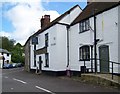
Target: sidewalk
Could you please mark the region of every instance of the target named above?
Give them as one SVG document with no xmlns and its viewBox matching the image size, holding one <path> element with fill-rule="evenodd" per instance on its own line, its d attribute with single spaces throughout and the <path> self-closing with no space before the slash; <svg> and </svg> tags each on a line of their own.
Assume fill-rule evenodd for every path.
<svg viewBox="0 0 120 94">
<path fill-rule="evenodd" d="M 100 85 L 102 86 L 115 88 L 120 89 L 120 76 L 115 76 L 115 74 L 112 81 L 112 75 L 110 74 L 102 74 L 88 73 L 84 73 L 86 74 L 81 74 L 81 77 L 75 76 L 70 77 L 72 78 L 66 77 L 62 77 L 60 78 L 67 79 L 68 79 L 82 82 L 91 84 Z"/>
<path fill-rule="evenodd" d="M 113 79 L 112 80 L 112 75 L 110 74 L 97 74 L 94 73 L 90 74 L 82 74 L 82 76 L 94 76 L 99 77 L 104 79 L 109 80 L 116 83 L 120 84 L 120 76 L 113 75 Z"/>
</svg>

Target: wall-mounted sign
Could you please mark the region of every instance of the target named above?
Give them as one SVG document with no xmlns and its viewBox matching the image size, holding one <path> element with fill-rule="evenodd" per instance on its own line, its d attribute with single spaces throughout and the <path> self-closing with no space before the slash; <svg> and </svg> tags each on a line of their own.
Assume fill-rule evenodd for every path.
<svg viewBox="0 0 120 94">
<path fill-rule="evenodd" d="M 51 46 L 55 46 L 56 44 L 57 43 L 52 43 Z"/>
<path fill-rule="evenodd" d="M 38 44 L 38 37 L 33 37 L 32 40 L 32 44 Z"/>
</svg>

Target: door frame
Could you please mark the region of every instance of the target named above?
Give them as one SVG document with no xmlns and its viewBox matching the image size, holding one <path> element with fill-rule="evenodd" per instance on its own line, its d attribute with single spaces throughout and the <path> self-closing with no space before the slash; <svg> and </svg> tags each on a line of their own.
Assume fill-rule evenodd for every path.
<svg viewBox="0 0 120 94">
<path fill-rule="evenodd" d="M 101 59 L 101 56 L 102 56 L 101 52 L 100 52 L 102 50 L 102 48 L 106 48 L 107 50 L 106 56 L 107 56 L 108 60 L 105 61 L 104 59 L 103 61 L 101 62 L 101 60 L 99 62 L 100 64 L 99 66 L 100 66 L 100 73 L 109 73 L 110 70 L 109 70 L 109 65 L 111 65 L 109 64 L 109 45 L 101 45 L 101 46 L 99 46 L 99 59 Z M 107 67 L 106 68 L 108 68 L 107 71 L 104 72 L 104 70 L 102 70 L 102 68 L 104 69 L 105 68 L 105 66 L 102 66 L 102 64 L 100 63 L 107 62 L 106 64 L 107 64 Z M 104 67 L 104 68 L 103 68 Z"/>
</svg>

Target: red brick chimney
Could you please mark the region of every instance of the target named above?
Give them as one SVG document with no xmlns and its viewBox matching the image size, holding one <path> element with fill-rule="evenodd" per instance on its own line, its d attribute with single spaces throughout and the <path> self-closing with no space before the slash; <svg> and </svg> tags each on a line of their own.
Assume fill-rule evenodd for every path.
<svg viewBox="0 0 120 94">
<path fill-rule="evenodd" d="M 45 27 L 46 26 L 50 23 L 50 15 L 44 15 L 44 18 L 42 15 L 41 22 L 41 28 Z"/>
</svg>

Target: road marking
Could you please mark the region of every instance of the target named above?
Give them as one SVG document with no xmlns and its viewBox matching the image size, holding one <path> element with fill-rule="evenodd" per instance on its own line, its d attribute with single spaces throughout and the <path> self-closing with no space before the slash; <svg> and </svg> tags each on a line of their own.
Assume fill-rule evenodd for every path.
<svg viewBox="0 0 120 94">
<path fill-rule="evenodd" d="M 10 89 L 13 90 L 13 88 Z"/>
<path fill-rule="evenodd" d="M 19 82 L 20 82 L 24 84 L 28 83 L 27 82 L 14 78 L 12 79 Z"/>
<path fill-rule="evenodd" d="M 51 91 L 38 86 L 34 86 L 37 88 L 46 92 L 53 94 L 56 94 L 52 92 Z"/>
<path fill-rule="evenodd" d="M 6 75 L 4 78 L 8 78 Z"/>
</svg>

